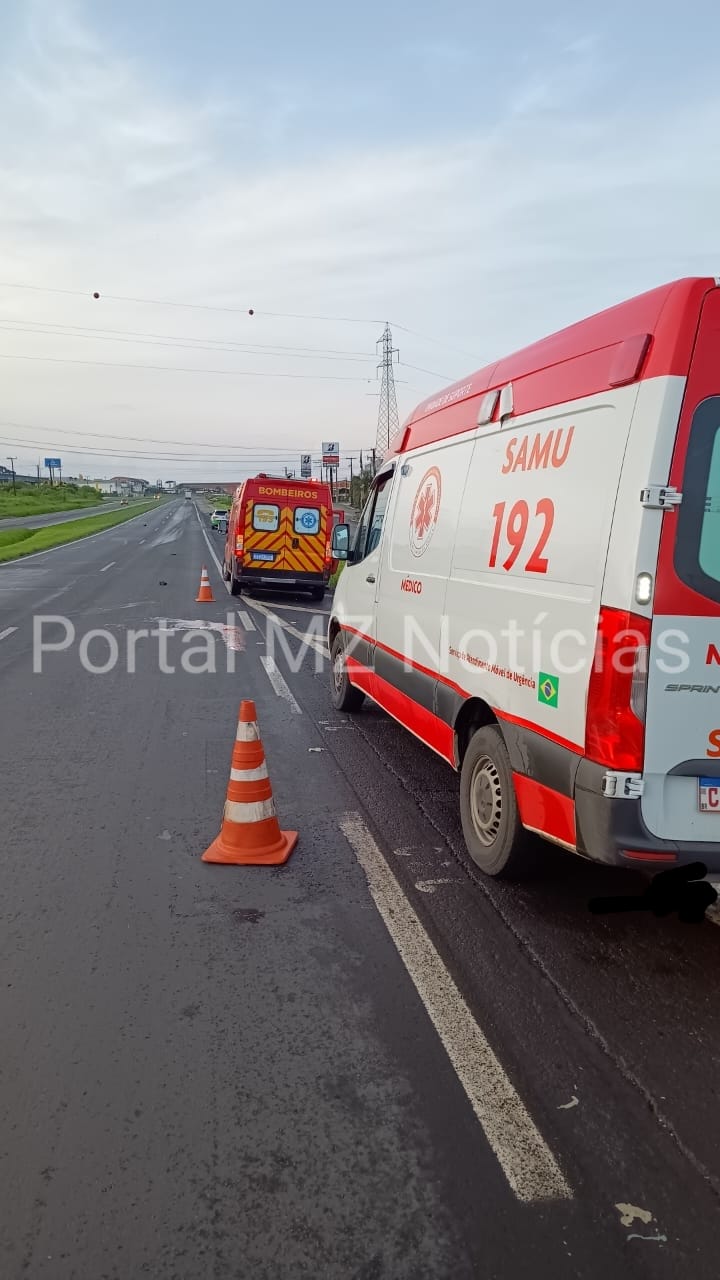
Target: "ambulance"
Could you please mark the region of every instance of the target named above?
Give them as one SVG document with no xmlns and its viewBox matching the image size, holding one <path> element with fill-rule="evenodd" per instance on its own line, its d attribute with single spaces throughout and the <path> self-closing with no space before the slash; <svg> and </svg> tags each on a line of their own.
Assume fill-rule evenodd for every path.
<svg viewBox="0 0 720 1280">
<path fill-rule="evenodd" d="M 235 492 L 228 520 L 223 565 L 223 578 L 230 582 L 232 595 L 238 595 L 243 588 L 256 586 L 309 592 L 313 600 L 321 600 L 325 593 L 331 565 L 332 502 L 329 485 L 318 482 L 275 477 L 261 473 L 244 482 Z"/>
<path fill-rule="evenodd" d="M 529 870 L 543 846 L 536 835 L 591 860 L 653 870 L 700 861 L 711 875 L 720 871 L 720 279 L 682 279 L 607 309 L 473 374 L 419 404 L 381 465 L 352 543 L 347 524 L 333 530 L 333 554 L 348 561 L 333 600 L 328 632 L 334 706 L 350 713 L 368 696 L 459 773 L 462 826 L 469 854 L 488 876 L 520 877 Z"/>
</svg>

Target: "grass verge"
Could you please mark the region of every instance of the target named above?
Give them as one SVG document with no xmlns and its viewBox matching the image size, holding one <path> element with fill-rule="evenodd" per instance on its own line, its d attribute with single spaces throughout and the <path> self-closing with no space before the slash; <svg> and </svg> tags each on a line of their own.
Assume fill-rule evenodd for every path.
<svg viewBox="0 0 720 1280">
<path fill-rule="evenodd" d="M 31 529 L 22 529 L 12 528 L 10 529 L 0 529 L 0 549 L 6 546 L 21 542 L 32 536 L 35 531 Z"/>
<path fill-rule="evenodd" d="M 96 490 L 86 486 L 72 486 L 64 485 L 60 487 L 38 486 L 18 486 L 15 495 L 7 484 L 0 487 L 0 519 L 21 517 L 84 509 L 82 508 L 102 506 L 103 496 Z"/>
<path fill-rule="evenodd" d="M 340 561 L 336 570 L 331 576 L 328 584 L 331 589 L 334 589 L 337 585 L 340 577 L 345 567 L 346 561 Z"/>
<path fill-rule="evenodd" d="M 54 548 L 115 526 L 157 507 L 157 502 L 140 503 L 126 509 L 90 516 L 35 530 L 29 529 L 9 529 L 0 532 L 0 563 Z M 12 535 L 13 541 L 6 541 Z"/>
</svg>

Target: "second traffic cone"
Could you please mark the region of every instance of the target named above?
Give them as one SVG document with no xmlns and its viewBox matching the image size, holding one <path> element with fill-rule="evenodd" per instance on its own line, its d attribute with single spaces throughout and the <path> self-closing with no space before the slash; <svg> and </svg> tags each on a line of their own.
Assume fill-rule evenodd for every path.
<svg viewBox="0 0 720 1280">
<path fill-rule="evenodd" d="M 213 602 L 214 598 L 210 582 L 207 567 L 202 566 L 201 581 L 198 595 L 195 602 Z"/>
<path fill-rule="evenodd" d="M 297 831 L 281 831 L 276 813 L 264 752 L 259 733 L 254 701 L 244 700 L 241 704 L 221 832 L 202 856 L 202 861 L 235 865 L 280 865 L 288 860 L 298 840 Z"/>
</svg>

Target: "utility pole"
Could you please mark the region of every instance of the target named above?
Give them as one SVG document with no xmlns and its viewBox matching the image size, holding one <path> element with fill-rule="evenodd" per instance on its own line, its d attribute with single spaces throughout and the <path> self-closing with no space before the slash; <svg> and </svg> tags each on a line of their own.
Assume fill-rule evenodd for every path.
<svg viewBox="0 0 720 1280">
<path fill-rule="evenodd" d="M 40 462 L 38 461 L 36 465 L 38 487 L 40 483 Z"/>
<path fill-rule="evenodd" d="M 16 481 L 14 464 L 16 457 L 12 457 L 8 455 L 8 459 L 11 463 L 12 480 L 13 494 L 16 495 Z"/>
<path fill-rule="evenodd" d="M 382 459 L 400 428 L 394 380 L 393 361 L 394 356 L 399 356 L 398 349 L 393 348 L 391 328 L 387 322 L 383 334 L 377 344 L 382 350 L 382 359 L 378 367 L 381 372 L 381 389 L 379 403 L 376 449 Z"/>
</svg>

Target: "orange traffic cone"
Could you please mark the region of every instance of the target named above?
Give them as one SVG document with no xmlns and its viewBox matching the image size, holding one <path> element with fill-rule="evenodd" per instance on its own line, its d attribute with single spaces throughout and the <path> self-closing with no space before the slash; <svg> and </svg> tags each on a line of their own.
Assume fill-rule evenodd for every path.
<svg viewBox="0 0 720 1280">
<path fill-rule="evenodd" d="M 199 593 L 196 598 L 196 602 L 213 602 L 214 598 L 206 566 L 203 566 L 202 569 Z"/>
<path fill-rule="evenodd" d="M 277 865 L 287 862 L 299 838 L 296 831 L 281 831 L 277 817 L 263 747 L 260 739 L 254 701 L 244 700 L 241 704 L 221 833 L 202 856 L 202 861 L 236 865 Z"/>
</svg>

